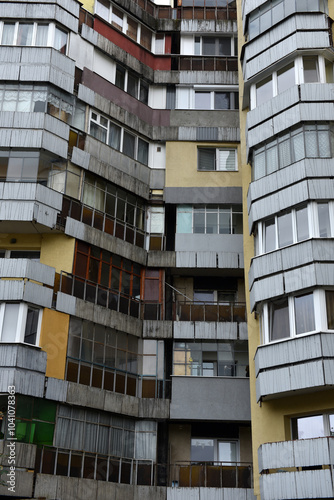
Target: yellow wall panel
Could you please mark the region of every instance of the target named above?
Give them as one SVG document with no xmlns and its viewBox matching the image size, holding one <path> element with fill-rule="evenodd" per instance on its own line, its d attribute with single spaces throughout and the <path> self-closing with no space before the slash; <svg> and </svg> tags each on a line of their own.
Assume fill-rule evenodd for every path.
<svg viewBox="0 0 334 500">
<path fill-rule="evenodd" d="M 41 328 L 40 345 L 43 351 L 47 352 L 47 361 L 46 376 L 60 379 L 64 379 L 65 375 L 65 371 L 67 347 L 69 320 L 69 315 L 48 309 L 44 309 Z"/>
</svg>

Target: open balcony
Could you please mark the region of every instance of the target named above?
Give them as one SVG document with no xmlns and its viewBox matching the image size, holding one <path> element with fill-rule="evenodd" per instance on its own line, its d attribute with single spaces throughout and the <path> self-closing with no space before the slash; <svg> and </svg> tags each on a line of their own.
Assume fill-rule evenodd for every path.
<svg viewBox="0 0 334 500">
<path fill-rule="evenodd" d="M 258 451 L 259 459 L 261 500 L 275 500 L 279 498 L 283 500 L 313 498 L 333 498 L 334 494 L 333 472 L 334 458 L 334 437 L 326 437 L 322 438 L 308 439 L 262 444 Z"/>
</svg>

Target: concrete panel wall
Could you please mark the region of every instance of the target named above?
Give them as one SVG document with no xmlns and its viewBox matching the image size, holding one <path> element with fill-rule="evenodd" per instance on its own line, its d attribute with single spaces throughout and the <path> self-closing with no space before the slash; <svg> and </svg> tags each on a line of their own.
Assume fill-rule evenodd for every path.
<svg viewBox="0 0 334 500">
<path fill-rule="evenodd" d="M 326 470 L 315 470 L 296 472 L 291 472 L 265 475 L 261 476 L 260 483 L 261 498 L 268 500 L 275 500 L 279 498 L 283 500 L 297 499 L 312 498 L 333 498 L 334 492 L 333 484 L 330 469 Z"/>
<path fill-rule="evenodd" d="M 210 256 L 210 253 L 223 252 L 242 253 L 243 249 L 243 239 L 242 235 L 223 235 L 201 234 L 183 234 L 179 233 L 175 235 L 175 252 L 182 252 L 190 249 L 196 249 L 197 254 L 204 252 Z M 200 266 L 199 258 L 197 260 L 197 267 L 208 267 L 204 265 Z M 216 267 L 215 257 L 214 262 L 210 267 Z"/>
<path fill-rule="evenodd" d="M 249 379 L 233 378 L 211 377 L 173 377 L 172 378 L 172 396 L 170 410 L 170 419 L 190 420 L 250 421 L 249 383 Z"/>
</svg>

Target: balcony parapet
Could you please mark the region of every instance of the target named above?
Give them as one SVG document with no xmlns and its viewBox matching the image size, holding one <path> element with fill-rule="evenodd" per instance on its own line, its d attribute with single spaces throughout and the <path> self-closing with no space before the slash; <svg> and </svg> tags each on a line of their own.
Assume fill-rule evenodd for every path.
<svg viewBox="0 0 334 500">
<path fill-rule="evenodd" d="M 320 389 L 330 389 L 334 382 L 333 362 L 334 358 L 334 333 L 316 333 L 308 335 L 264 345 L 258 347 L 255 355 L 256 385 L 257 400 L 278 398 L 292 392 L 297 393 L 313 392 Z"/>
<path fill-rule="evenodd" d="M 265 500 L 274 500 L 278 498 L 285 500 L 293 498 L 297 499 L 312 498 L 334 498 L 334 485 L 331 470 L 334 464 L 334 437 L 329 437 L 262 444 L 258 450 L 259 468 L 261 473 L 260 484 L 261 498 Z"/>
<path fill-rule="evenodd" d="M 51 267 L 41 263 L 27 259 L 0 259 L 0 279 L 9 278 L 21 278 L 31 280 L 45 285 L 52 286 L 54 285 L 55 269 Z"/>
</svg>

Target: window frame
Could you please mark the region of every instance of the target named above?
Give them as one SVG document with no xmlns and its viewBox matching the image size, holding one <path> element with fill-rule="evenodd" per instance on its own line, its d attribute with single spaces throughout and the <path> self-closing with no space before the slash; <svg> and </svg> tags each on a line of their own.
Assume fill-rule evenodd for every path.
<svg viewBox="0 0 334 500">
<path fill-rule="evenodd" d="M 237 35 L 230 33 L 232 34 L 226 34 L 218 36 L 215 34 L 211 35 L 205 34 L 194 34 L 193 45 L 194 49 L 193 51 L 194 55 L 197 55 L 207 57 L 233 57 L 238 55 L 237 50 Z M 219 54 L 219 41 L 222 39 L 230 39 L 230 54 Z M 206 54 L 203 52 L 204 48 L 204 44 L 203 39 L 214 39 L 215 53 L 213 54 Z"/>
<path fill-rule="evenodd" d="M 193 97 L 192 95 L 193 103 L 192 108 L 198 110 L 239 110 L 239 95 L 238 88 L 232 89 L 230 87 L 226 88 L 216 88 L 214 89 L 206 87 L 199 87 L 195 86 L 193 90 Z M 216 107 L 216 95 L 221 93 L 229 95 L 229 106 L 224 108 Z M 196 95 L 203 93 L 209 94 L 209 100 L 210 104 L 206 107 L 202 107 L 196 106 Z"/>
<path fill-rule="evenodd" d="M 125 68 L 121 64 L 116 63 L 115 76 L 115 86 L 116 86 L 138 100 L 144 104 L 148 105 L 149 95 L 149 84 L 142 79 L 133 72 Z M 129 91 L 129 79 L 130 77 L 136 80 L 137 87 L 135 95 Z M 124 73 L 124 80 L 122 85 L 117 83 L 117 73 Z M 148 96 L 143 99 L 142 100 L 143 90 L 144 88 L 147 95 Z"/>
<path fill-rule="evenodd" d="M 146 140 L 124 127 L 111 120 L 93 109 L 90 110 L 89 127 L 89 134 L 96 139 L 99 140 L 110 147 L 128 156 L 136 161 L 141 162 L 138 158 L 139 154 L 139 147 L 140 143 L 145 143 L 147 146 L 147 163 L 142 164 L 149 166 L 150 154 L 150 143 Z M 120 134 L 119 149 L 114 147 L 110 145 L 111 131 L 111 127 L 115 127 L 120 130 Z M 134 156 L 127 154 L 124 150 L 125 143 L 124 138 L 125 134 L 134 138 Z M 97 137 L 91 133 L 91 123 L 102 129 L 105 133 L 105 140 L 100 139 L 102 138 Z M 103 125 L 101 122 L 102 119 Z"/>
<path fill-rule="evenodd" d="M 0 303 L 0 342 L 21 343 L 26 345 L 30 345 L 39 346 L 42 318 L 43 311 L 40 307 L 22 302 L 7 302 Z M 17 323 L 16 323 L 14 335 L 13 334 L 14 339 L 10 340 L 2 340 L 4 333 L 3 329 L 4 327 L 5 313 L 7 305 L 17 305 Z M 37 330 L 36 335 L 36 339 L 34 344 L 28 343 L 30 342 L 25 342 L 28 310 L 38 311 Z"/>
<path fill-rule="evenodd" d="M 68 53 L 69 39 L 69 32 L 58 24 L 53 22 L 28 20 L 20 21 L 13 20 L 13 21 L 2 20 L 0 23 L 0 45 L 9 46 L 42 47 L 46 46 L 51 47 L 65 55 Z M 32 24 L 33 28 L 31 40 L 31 43 L 22 45 L 18 43 L 19 25 L 21 24 Z M 13 43 L 11 44 L 3 44 L 2 40 L 4 28 L 4 24 L 14 24 Z M 42 45 L 36 44 L 38 25 L 47 25 L 48 27 L 47 41 L 46 45 Z M 66 42 L 65 49 L 62 47 L 58 49 L 55 47 L 56 39 L 56 29 L 66 34 Z"/>
<path fill-rule="evenodd" d="M 215 147 L 197 146 L 197 171 L 200 172 L 238 172 L 238 147 Z M 219 158 L 220 152 L 231 152 L 234 151 L 234 169 L 223 169 L 219 168 L 220 161 Z M 200 168 L 201 160 L 200 156 L 202 151 L 205 151 L 210 153 L 214 152 L 214 158 L 213 162 L 214 162 L 213 168 L 208 169 Z"/>
<path fill-rule="evenodd" d="M 177 205 L 176 234 L 212 234 L 220 236 L 225 235 L 233 235 L 242 234 L 242 223 L 240 232 L 235 232 L 235 230 L 238 226 L 238 222 L 235 223 L 239 217 L 243 215 L 241 205 L 236 204 L 232 205 Z M 208 232 L 206 231 L 207 225 L 207 213 L 217 213 L 217 233 Z M 199 212 L 196 211 L 203 211 L 204 215 L 204 232 L 194 232 L 195 224 L 195 214 Z M 229 211 L 229 231 L 220 232 L 220 226 L 223 226 L 223 222 L 221 221 L 221 217 L 225 217 Z M 190 214 L 186 221 L 182 220 L 182 213 Z M 182 227 L 183 231 L 179 231 L 180 227 Z M 191 228 L 189 223 L 191 220 Z M 183 232 L 185 228 L 187 231 Z"/>
</svg>

